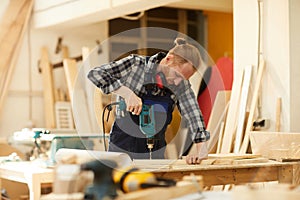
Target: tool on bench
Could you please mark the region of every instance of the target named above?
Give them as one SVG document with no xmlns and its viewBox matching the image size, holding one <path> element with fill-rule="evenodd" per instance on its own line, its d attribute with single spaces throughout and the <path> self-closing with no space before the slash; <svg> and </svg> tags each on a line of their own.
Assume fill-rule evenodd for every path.
<svg viewBox="0 0 300 200">
<path fill-rule="evenodd" d="M 42 130 L 36 129 L 38 130 L 34 130 L 34 137 L 33 135 L 34 142 L 34 146 L 32 150 L 31 151 L 29 159 L 32 160 L 33 160 L 40 157 L 46 157 L 46 150 L 45 145 L 43 145 L 40 139 L 42 134 L 49 134 L 50 132 L 49 130 L 45 130 L 41 129 Z"/>
<path fill-rule="evenodd" d="M 82 171 L 91 171 L 95 174 L 94 175 L 93 183 L 85 188 L 84 200 L 95 200 L 112 199 L 116 198 L 117 194 L 116 190 L 116 186 L 113 180 L 112 174 L 114 167 L 115 169 L 117 165 L 114 161 L 108 160 L 93 160 L 86 163 L 81 164 L 81 167 L 80 165 Z"/>
<path fill-rule="evenodd" d="M 175 180 L 156 177 L 152 172 L 148 172 L 132 166 L 129 167 L 127 167 L 120 169 L 114 169 L 113 174 L 113 179 L 116 184 L 117 184 L 118 188 L 122 190 L 122 192 L 127 193 L 135 191 L 142 190 L 147 188 L 158 187 L 169 187 L 177 185 Z"/>
</svg>

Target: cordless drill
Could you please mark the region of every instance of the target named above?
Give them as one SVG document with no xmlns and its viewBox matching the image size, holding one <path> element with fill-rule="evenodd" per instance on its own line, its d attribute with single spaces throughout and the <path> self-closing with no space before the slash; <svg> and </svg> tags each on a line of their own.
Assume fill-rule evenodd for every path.
<svg viewBox="0 0 300 200">
<path fill-rule="evenodd" d="M 143 134 L 145 134 L 145 135 L 147 139 L 147 146 L 149 150 L 150 154 L 150 160 L 152 157 L 152 151 L 154 144 L 154 135 L 156 134 L 155 123 L 154 109 L 153 108 L 151 105 L 147 105 L 143 104 L 141 114 L 140 112 L 139 119 L 139 127 Z"/>
<path fill-rule="evenodd" d="M 147 146 L 150 152 L 150 160 L 152 157 L 152 151 L 154 144 L 154 135 L 156 134 L 155 123 L 154 109 L 153 109 L 152 105 L 148 105 L 144 104 L 142 106 L 142 110 L 139 116 L 139 127 L 142 133 L 146 136 L 147 140 Z M 118 116 L 122 116 L 122 114 L 126 109 L 126 104 L 124 100 L 123 99 L 119 102 L 119 106 L 117 109 Z"/>
</svg>

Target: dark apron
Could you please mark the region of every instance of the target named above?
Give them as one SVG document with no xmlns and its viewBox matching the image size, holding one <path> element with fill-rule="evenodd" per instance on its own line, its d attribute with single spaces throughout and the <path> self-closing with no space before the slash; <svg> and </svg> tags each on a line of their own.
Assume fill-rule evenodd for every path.
<svg viewBox="0 0 300 200">
<path fill-rule="evenodd" d="M 147 146 L 147 140 L 145 135 L 141 131 L 139 127 L 139 115 L 132 115 L 131 113 L 127 112 L 125 116 L 120 118 L 117 118 L 113 125 L 110 135 L 109 151 L 118 152 L 122 152 L 126 153 L 133 159 L 149 159 L 150 157 L 149 150 Z M 174 109 L 175 104 L 173 99 L 174 95 L 170 90 L 166 89 L 161 89 L 163 92 L 158 95 L 153 94 L 153 90 L 157 89 L 157 84 L 147 84 L 146 88 L 147 94 L 141 97 L 143 104 L 152 105 L 154 109 L 155 123 L 155 128 L 157 133 L 154 137 L 154 145 L 152 151 L 152 159 L 163 159 L 166 147 L 165 134 L 167 127 L 172 121 L 172 113 Z"/>
</svg>

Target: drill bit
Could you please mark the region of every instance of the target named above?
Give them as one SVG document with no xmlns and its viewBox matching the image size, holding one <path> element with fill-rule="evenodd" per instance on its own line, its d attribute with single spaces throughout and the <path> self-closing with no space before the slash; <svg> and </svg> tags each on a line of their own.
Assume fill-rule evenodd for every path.
<svg viewBox="0 0 300 200">
<path fill-rule="evenodd" d="M 150 156 L 149 158 L 151 161 L 152 157 L 152 149 L 149 149 L 149 156 Z"/>
</svg>

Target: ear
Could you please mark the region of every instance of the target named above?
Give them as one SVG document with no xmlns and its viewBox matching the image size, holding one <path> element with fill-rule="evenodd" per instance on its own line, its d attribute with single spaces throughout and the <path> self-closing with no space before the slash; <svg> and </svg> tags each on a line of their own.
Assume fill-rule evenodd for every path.
<svg viewBox="0 0 300 200">
<path fill-rule="evenodd" d="M 197 71 L 193 66 L 191 63 L 187 62 L 183 64 L 184 71 L 184 75 L 186 79 L 188 79 Z"/>
<path fill-rule="evenodd" d="M 166 59 L 165 57 L 166 61 L 169 61 L 167 62 L 172 61 L 173 61 L 174 57 L 175 56 L 171 54 L 167 54 Z"/>
</svg>

